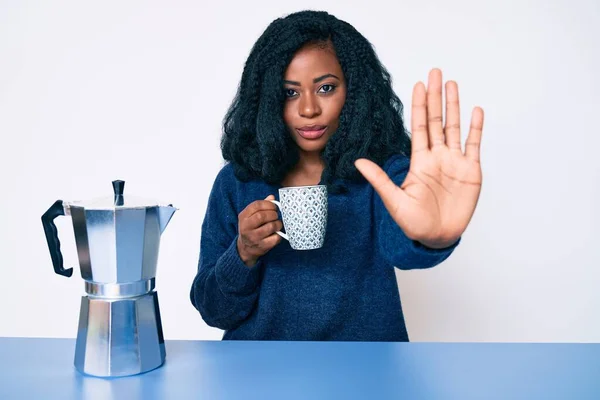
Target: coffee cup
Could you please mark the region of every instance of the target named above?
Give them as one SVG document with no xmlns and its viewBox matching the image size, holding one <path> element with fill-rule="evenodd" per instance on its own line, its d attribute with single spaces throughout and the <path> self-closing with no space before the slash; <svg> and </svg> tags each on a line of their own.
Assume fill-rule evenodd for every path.
<svg viewBox="0 0 600 400">
<path fill-rule="evenodd" d="M 327 223 L 328 209 L 328 194 L 326 185 L 314 185 L 310 186 L 285 187 L 279 189 L 279 201 L 275 200 L 268 200 L 277 205 L 281 213 L 285 233 L 277 230 L 277 234 L 288 241 L 292 249 L 299 250 L 309 250 L 321 248 L 324 243 Z"/>
</svg>

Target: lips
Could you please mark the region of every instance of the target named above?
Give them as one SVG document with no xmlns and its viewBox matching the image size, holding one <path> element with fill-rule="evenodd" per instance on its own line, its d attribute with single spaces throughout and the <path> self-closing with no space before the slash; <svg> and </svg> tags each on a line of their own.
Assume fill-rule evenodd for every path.
<svg viewBox="0 0 600 400">
<path fill-rule="evenodd" d="M 309 126 L 305 126 L 297 129 L 296 130 L 301 137 L 308 140 L 315 140 L 321 138 L 327 130 L 327 126 L 321 125 L 313 125 Z"/>
</svg>

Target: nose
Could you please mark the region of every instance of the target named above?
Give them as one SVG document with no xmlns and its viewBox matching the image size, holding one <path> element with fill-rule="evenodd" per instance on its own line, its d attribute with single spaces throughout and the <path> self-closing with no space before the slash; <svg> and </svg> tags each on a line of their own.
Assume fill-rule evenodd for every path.
<svg viewBox="0 0 600 400">
<path fill-rule="evenodd" d="M 315 95 L 310 94 L 306 94 L 308 95 L 301 96 L 300 101 L 299 108 L 299 112 L 300 116 L 307 118 L 312 118 L 321 114 L 321 109 L 318 100 Z"/>
</svg>

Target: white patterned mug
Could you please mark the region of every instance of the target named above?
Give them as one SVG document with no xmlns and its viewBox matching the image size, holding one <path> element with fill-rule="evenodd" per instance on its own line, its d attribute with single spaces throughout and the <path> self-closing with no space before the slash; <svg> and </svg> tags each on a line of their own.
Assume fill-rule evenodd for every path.
<svg viewBox="0 0 600 400">
<path fill-rule="evenodd" d="M 327 223 L 328 210 L 327 185 L 315 185 L 313 186 L 285 187 L 279 189 L 279 201 L 273 200 L 269 200 L 273 203 L 277 205 L 282 215 L 282 221 L 286 232 L 277 231 L 281 237 L 289 241 L 291 248 L 297 250 L 308 250 L 321 248 L 324 242 Z"/>
</svg>

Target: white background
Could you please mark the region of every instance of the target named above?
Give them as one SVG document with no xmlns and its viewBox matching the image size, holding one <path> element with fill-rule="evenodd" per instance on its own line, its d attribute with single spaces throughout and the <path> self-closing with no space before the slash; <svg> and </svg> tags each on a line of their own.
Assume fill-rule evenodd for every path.
<svg viewBox="0 0 600 400">
<path fill-rule="evenodd" d="M 221 120 L 235 92 L 249 49 L 271 20 L 299 9 L 301 3 L 276 1 L 226 2 L 46 2 L 2 0 L 0 7 L 0 336 L 75 337 L 83 284 L 78 269 L 70 280 L 54 274 L 39 216 L 56 200 L 86 199 L 112 194 L 111 180 L 126 180 L 126 193 L 158 198 L 179 207 L 163 237 L 156 281 L 166 339 L 221 339 L 222 331 L 206 326 L 189 301 L 189 289 L 197 267 L 201 225 L 211 184 L 222 163 L 219 147 Z M 434 66 L 459 83 L 463 126 L 468 126 L 471 109 L 478 104 L 486 111 L 482 157 L 484 184 L 479 206 L 461 244 L 451 258 L 432 270 L 397 272 L 409 332 L 413 341 L 529 341 L 600 342 L 600 251 L 598 247 L 600 176 L 598 115 L 600 104 L 600 4 L 597 0 L 511 1 L 372 1 L 355 4 L 322 0 L 302 2 L 301 7 L 324 9 L 351 23 L 370 40 L 393 76 L 395 89 L 409 111 L 412 86 Z M 57 219 L 66 267 L 78 265 L 69 218 Z"/>
</svg>

